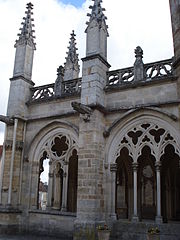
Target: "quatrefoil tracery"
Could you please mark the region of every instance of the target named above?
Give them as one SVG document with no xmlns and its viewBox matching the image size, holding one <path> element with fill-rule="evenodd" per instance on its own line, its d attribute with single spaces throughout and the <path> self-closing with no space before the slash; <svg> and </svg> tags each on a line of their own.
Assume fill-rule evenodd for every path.
<svg viewBox="0 0 180 240">
<path fill-rule="evenodd" d="M 69 142 L 67 138 L 65 137 L 67 136 L 60 136 L 62 135 L 55 137 L 52 142 L 52 145 L 51 150 L 54 155 L 55 156 L 57 157 L 61 157 L 65 155 L 67 150 L 68 150 L 69 146 Z"/>
<path fill-rule="evenodd" d="M 62 133 L 58 134 L 55 134 L 57 135 L 53 136 L 44 144 L 43 151 L 46 151 L 49 159 L 54 162 L 58 162 L 62 164 L 65 164 L 69 158 L 69 155 L 72 153 L 73 149 L 77 149 L 77 145 L 75 140 L 70 135 Z"/>
</svg>

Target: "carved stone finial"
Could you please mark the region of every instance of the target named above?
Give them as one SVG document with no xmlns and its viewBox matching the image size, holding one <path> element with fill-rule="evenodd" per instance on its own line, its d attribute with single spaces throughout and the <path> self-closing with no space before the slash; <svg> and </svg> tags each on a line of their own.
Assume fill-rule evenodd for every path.
<svg viewBox="0 0 180 240">
<path fill-rule="evenodd" d="M 61 65 L 60 65 L 57 70 L 57 76 L 60 77 L 64 77 L 64 67 Z"/>
<path fill-rule="evenodd" d="M 33 35 L 35 31 L 33 30 L 34 24 L 32 22 L 35 20 L 32 18 L 33 12 L 32 13 L 33 8 L 33 4 L 32 3 L 28 3 L 26 9 L 27 7 L 26 15 L 27 16 L 23 18 L 24 21 L 20 24 L 22 24 L 22 28 L 20 28 L 21 32 L 22 33 L 18 34 L 19 38 L 20 39 L 16 40 L 15 47 L 17 47 L 17 45 L 28 44 L 33 47 L 34 51 L 36 49 L 36 45 L 34 41 L 35 36 Z"/>
<path fill-rule="evenodd" d="M 143 51 L 141 47 L 139 46 L 137 46 L 135 50 L 135 57 L 137 58 L 141 58 L 142 60 L 143 56 Z"/>
<path fill-rule="evenodd" d="M 62 83 L 64 79 L 64 70 L 63 66 L 59 66 L 59 68 L 57 70 L 57 78 L 55 82 L 54 88 L 55 96 L 61 96 L 62 90 Z"/>
<path fill-rule="evenodd" d="M 141 47 L 139 46 L 137 47 L 136 47 L 135 51 L 135 55 L 136 59 L 134 65 L 134 81 L 143 81 L 145 78 L 144 64 L 142 60 L 143 58 L 143 51 Z"/>
<path fill-rule="evenodd" d="M 64 69 L 64 80 L 70 80 L 75 79 L 79 77 L 79 73 L 80 69 L 78 56 L 77 51 L 78 49 L 76 47 L 76 42 L 74 30 L 73 29 L 69 43 L 70 45 L 69 44 L 67 55 L 65 64 Z"/>
<path fill-rule="evenodd" d="M 102 23 L 105 23 L 105 24 L 104 24 L 107 31 L 108 27 L 106 24 L 106 19 L 108 18 L 105 16 L 103 12 L 106 10 L 101 6 L 102 0 L 92 0 L 94 1 L 94 5 L 89 7 L 92 10 L 90 15 L 88 12 L 87 16 L 91 18 L 90 19 L 88 23 L 87 21 L 88 28 L 90 24 L 94 19 L 99 25 L 99 27 L 102 27 Z M 87 32 L 87 29 L 86 30 Z"/>
</svg>

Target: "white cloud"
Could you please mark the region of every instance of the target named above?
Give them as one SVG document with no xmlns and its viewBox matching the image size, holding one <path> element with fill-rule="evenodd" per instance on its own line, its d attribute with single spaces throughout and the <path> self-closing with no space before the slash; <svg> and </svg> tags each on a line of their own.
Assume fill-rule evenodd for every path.
<svg viewBox="0 0 180 240">
<path fill-rule="evenodd" d="M 107 10 L 105 13 L 108 18 L 109 32 L 110 36 L 108 40 L 108 60 L 113 69 L 131 66 L 134 61 L 134 49 L 138 44 L 144 49 L 144 62 L 149 62 L 169 58 L 173 55 L 170 17 L 168 0 L 126 0 L 104 0 L 103 5 Z M 74 29 L 77 35 L 77 46 L 79 50 L 80 59 L 85 56 L 85 36 L 84 31 L 86 27 L 85 23 L 88 19 L 85 14 L 90 11 L 87 7 L 94 2 L 87 0 L 82 8 L 77 9 L 70 5 L 66 5 L 59 3 L 55 0 L 32 0 L 34 7 L 34 13 L 37 49 L 35 53 L 33 73 L 33 80 L 36 85 L 42 85 L 54 82 L 56 78 L 56 70 L 58 66 L 64 63 L 71 30 Z M 9 78 L 12 77 L 14 57 L 15 53 L 13 46 L 20 28 L 27 0 L 0 0 L 0 51 L 1 55 L 0 62 L 0 79 L 1 85 L 0 108 L 0 114 L 5 114 L 7 102 L 9 85 Z M 3 126 L 0 122 L 0 133 Z M 2 138 L 0 135 L 0 144 L 2 144 Z"/>
</svg>

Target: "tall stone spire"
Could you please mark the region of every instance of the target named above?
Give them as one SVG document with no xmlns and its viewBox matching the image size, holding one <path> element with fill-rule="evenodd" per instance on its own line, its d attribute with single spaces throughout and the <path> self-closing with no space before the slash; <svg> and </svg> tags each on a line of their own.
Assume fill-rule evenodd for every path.
<svg viewBox="0 0 180 240">
<path fill-rule="evenodd" d="M 68 50 L 65 64 L 64 69 L 64 81 L 78 78 L 79 76 L 80 67 L 78 62 L 79 62 L 77 51 L 76 44 L 76 38 L 75 40 L 76 34 L 75 36 L 74 30 L 73 30 L 70 38 Z"/>
<path fill-rule="evenodd" d="M 174 48 L 175 60 L 178 65 L 180 65 L 180 0 L 169 0 L 170 8 L 171 17 L 172 27 L 173 38 Z M 177 64 L 176 65 L 177 67 Z"/>
<path fill-rule="evenodd" d="M 11 79 L 7 115 L 10 116 L 18 115 L 24 117 L 27 113 L 28 109 L 26 103 L 29 99 L 31 95 L 30 89 L 34 84 L 32 80 L 32 72 L 34 53 L 35 48 L 36 50 L 36 45 L 34 39 L 33 32 L 34 34 L 33 26 L 34 28 L 33 21 L 34 21 L 32 17 L 33 13 L 32 14 L 33 4 L 28 2 L 27 6 L 26 15 L 23 19 L 22 26 L 20 29 L 20 33 L 18 38 L 16 41 L 15 46 L 16 50 L 13 75 Z"/>
<path fill-rule="evenodd" d="M 22 24 L 22 28 L 20 28 L 20 33 L 18 34 L 19 38 L 17 39 L 15 44 L 16 52 L 15 60 L 13 77 L 22 76 L 27 79 L 31 81 L 32 71 L 33 62 L 34 50 L 36 49 L 36 45 L 34 41 L 34 32 L 33 28 L 34 26 L 33 22 L 34 20 L 32 17 L 33 13 L 32 11 L 33 7 L 33 3 L 28 3 L 27 6 L 26 15 L 27 16 L 23 18 L 24 21 L 20 24 Z"/>
<path fill-rule="evenodd" d="M 32 18 L 33 12 L 32 13 L 33 8 L 33 4 L 32 3 L 28 3 L 26 9 L 27 7 L 26 15 L 27 16 L 23 18 L 24 22 L 20 23 L 22 24 L 22 28 L 20 28 L 21 33 L 17 35 L 19 36 L 19 38 L 16 42 L 15 47 L 22 44 L 28 44 L 33 47 L 34 51 L 36 49 L 34 41 L 35 36 L 33 36 L 33 35 L 35 31 L 33 30 L 34 24 L 32 22 L 35 20 Z"/>
<path fill-rule="evenodd" d="M 107 31 L 108 26 L 106 25 L 106 21 L 107 17 L 105 16 L 103 12 L 105 11 L 104 7 L 103 9 L 101 5 L 102 0 L 91 0 L 94 1 L 94 5 L 89 7 L 92 11 L 91 14 L 89 13 L 86 15 L 90 17 L 90 19 L 88 23 L 87 21 L 88 28 L 89 26 L 93 20 L 97 21 L 99 25 L 99 27 L 102 27 L 102 24 L 105 24 L 106 28 Z M 87 29 L 86 30 L 87 32 Z"/>
<path fill-rule="evenodd" d="M 89 7 L 92 11 L 86 15 L 90 17 L 89 22 L 87 22 L 87 27 L 85 32 L 87 33 L 87 41 L 86 52 L 86 56 L 90 56 L 92 55 L 99 54 L 104 58 L 106 59 L 107 57 L 107 37 L 109 36 L 108 31 L 108 27 L 106 23 L 106 21 L 107 17 L 104 14 L 105 9 L 101 7 L 102 0 L 91 0 L 94 1 L 94 5 Z"/>
</svg>

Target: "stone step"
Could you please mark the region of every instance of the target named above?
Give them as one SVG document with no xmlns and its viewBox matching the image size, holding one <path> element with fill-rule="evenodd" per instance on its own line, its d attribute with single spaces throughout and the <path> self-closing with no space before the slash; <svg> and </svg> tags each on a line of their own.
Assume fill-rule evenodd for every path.
<svg viewBox="0 0 180 240">
<path fill-rule="evenodd" d="M 156 224 L 153 222 L 146 222 L 132 223 L 132 222 L 117 220 L 113 225 L 111 233 L 111 237 L 110 240 L 147 240 L 147 233 L 149 228 L 152 227 L 157 227 L 160 231 L 160 240 L 180 240 L 180 222 L 161 224 Z"/>
</svg>

